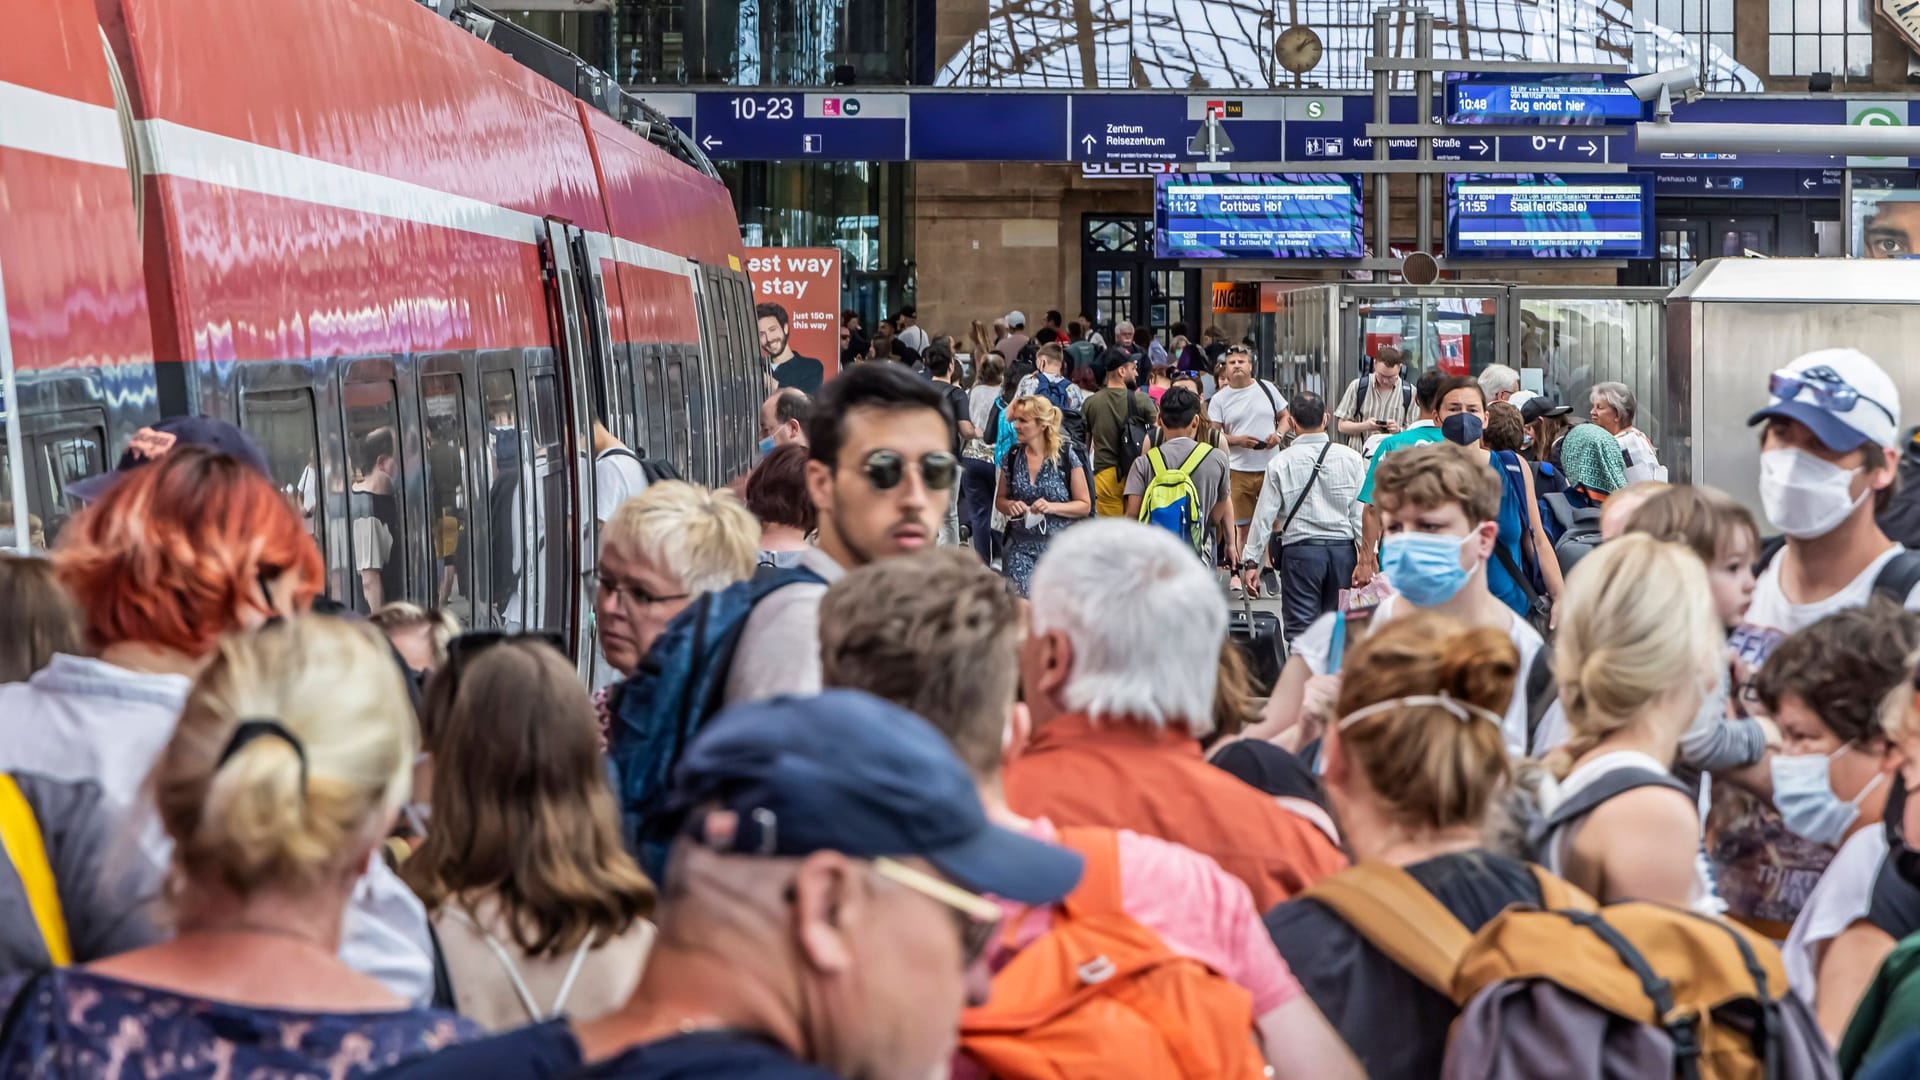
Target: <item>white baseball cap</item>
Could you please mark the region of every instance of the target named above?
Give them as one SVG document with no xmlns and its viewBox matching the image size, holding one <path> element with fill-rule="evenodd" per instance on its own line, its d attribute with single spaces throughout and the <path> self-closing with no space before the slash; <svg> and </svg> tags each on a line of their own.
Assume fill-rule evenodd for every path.
<svg viewBox="0 0 1920 1080">
<path fill-rule="evenodd" d="M 1900 428 L 1900 402 L 1896 384 L 1875 361 L 1856 349 L 1838 348 L 1806 353 L 1769 378 L 1770 404 L 1749 416 L 1749 427 L 1774 417 L 1802 422 L 1827 448 L 1840 453 L 1851 452 L 1870 442 L 1886 448 L 1897 444 Z"/>
<path fill-rule="evenodd" d="M 1026 319 L 1024 313 L 1018 310 L 1008 312 L 1004 320 L 1009 329 L 1025 327 Z"/>
</svg>

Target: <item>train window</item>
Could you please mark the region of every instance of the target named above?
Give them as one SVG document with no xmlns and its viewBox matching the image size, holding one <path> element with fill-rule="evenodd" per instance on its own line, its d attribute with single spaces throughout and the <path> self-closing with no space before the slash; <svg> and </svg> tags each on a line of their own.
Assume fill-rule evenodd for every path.
<svg viewBox="0 0 1920 1080">
<path fill-rule="evenodd" d="M 614 387 L 610 402 L 614 431 L 629 448 L 640 445 L 637 428 L 638 423 L 633 405 L 633 376 L 631 358 L 624 343 L 617 343 L 612 346 L 612 379 Z"/>
<path fill-rule="evenodd" d="M 528 626 L 564 633 L 570 594 L 574 581 L 571 571 L 571 545 L 574 534 L 570 501 L 572 466 L 561 440 L 561 403 L 558 380 L 551 371 L 530 375 L 530 388 L 534 417 L 536 465 L 535 541 L 541 576 L 535 602 L 528 610 Z"/>
<path fill-rule="evenodd" d="M 478 613 L 474 600 L 473 547 L 468 500 L 468 443 L 462 376 L 449 373 L 422 376 L 420 381 L 426 425 L 426 476 L 429 505 L 428 526 L 431 539 L 433 595 L 435 605 L 453 614 L 463 627 L 473 627 Z"/>
<path fill-rule="evenodd" d="M 647 456 L 662 460 L 670 459 L 673 439 L 668 412 L 668 401 L 665 390 L 664 349 L 659 345 L 643 345 L 641 355 L 642 377 L 646 407 L 648 411 L 647 434 Z"/>
<path fill-rule="evenodd" d="M 41 529 L 48 544 L 56 542 L 61 529 L 81 507 L 67 492 L 68 485 L 106 470 L 104 420 L 96 410 L 56 414 L 41 419 L 38 430 L 28 429 L 27 449 L 30 474 L 27 481 L 29 509 L 41 518 Z"/>
<path fill-rule="evenodd" d="M 310 388 L 242 391 L 240 398 L 241 425 L 265 452 L 274 482 L 298 506 L 308 531 L 324 551 L 328 551 L 318 457 L 318 440 L 314 397 Z M 345 565 L 344 551 L 337 564 Z M 344 533 L 337 542 L 345 545 Z"/>
<path fill-rule="evenodd" d="M 372 612 L 388 602 L 407 599 L 407 544 L 403 513 L 404 495 L 395 386 L 391 380 L 346 383 L 344 390 L 345 421 L 352 471 L 349 506 L 354 604 L 359 611 Z"/>
<path fill-rule="evenodd" d="M 482 403 L 487 419 L 487 437 L 492 453 L 487 503 L 490 562 L 488 577 L 495 621 L 516 632 L 524 626 L 527 591 L 522 588 L 525 559 L 525 495 L 522 485 L 520 413 L 515 375 L 512 371 L 496 370 L 481 374 Z"/>
<path fill-rule="evenodd" d="M 666 361 L 666 395 L 678 410 L 672 444 L 670 458 L 681 475 L 696 482 L 703 482 L 705 477 L 695 472 L 692 467 L 689 437 L 700 429 L 693 420 L 701 403 L 690 400 L 684 362 L 680 347 L 668 346 L 670 351 Z"/>
</svg>

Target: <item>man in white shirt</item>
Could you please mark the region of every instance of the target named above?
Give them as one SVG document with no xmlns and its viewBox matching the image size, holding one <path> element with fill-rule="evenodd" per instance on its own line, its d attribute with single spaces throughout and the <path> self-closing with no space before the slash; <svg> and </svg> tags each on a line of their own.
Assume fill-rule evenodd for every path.
<svg viewBox="0 0 1920 1080">
<path fill-rule="evenodd" d="M 596 519 L 603 527 L 621 504 L 644 491 L 648 484 L 639 456 L 611 433 L 597 418 L 593 425 L 593 445 L 595 456 L 595 499 Z"/>
<path fill-rule="evenodd" d="M 1246 530 L 1253 517 L 1264 482 L 1265 472 L 1287 428 L 1287 401 L 1270 381 L 1254 379 L 1251 354 L 1246 348 L 1237 346 L 1223 352 L 1219 366 L 1227 384 L 1217 389 L 1208 406 L 1208 417 L 1223 430 L 1228 451 L 1239 547 L 1245 549 Z"/>
<path fill-rule="evenodd" d="M 1757 669 L 1775 643 L 1835 611 L 1866 605 L 1877 591 L 1911 610 L 1920 610 L 1920 552 L 1912 553 L 1883 534 L 1874 517 L 1879 505 L 1891 497 L 1899 455 L 1900 403 L 1896 384 L 1873 360 L 1853 349 L 1828 349 L 1806 354 L 1771 376 L 1769 404 L 1751 415 L 1750 425 L 1762 424 L 1760 498 L 1767 518 L 1786 538 L 1784 548 L 1762 569 L 1746 620 L 1732 638 L 1740 659 Z"/>
<path fill-rule="evenodd" d="M 1288 406 L 1299 437 L 1270 461 L 1248 535 L 1251 543 L 1240 566 L 1249 595 L 1258 595 L 1260 570 L 1270 561 L 1268 538 L 1279 524 L 1282 551 L 1279 565 L 1285 629 L 1289 639 L 1304 633 L 1317 617 L 1338 607 L 1340 591 L 1350 585 L 1355 568 L 1364 507 L 1357 497 L 1368 471 L 1364 458 L 1350 447 L 1330 441 L 1326 431 L 1326 401 L 1317 393 L 1299 392 Z"/>
<path fill-rule="evenodd" d="M 1647 480 L 1667 480 L 1667 470 L 1660 465 L 1650 439 L 1633 426 L 1637 412 L 1637 400 L 1631 389 L 1623 382 L 1605 382 L 1594 385 L 1590 392 L 1590 421 L 1615 436 L 1621 446 L 1624 457 L 1626 479 L 1629 484 Z"/>
<path fill-rule="evenodd" d="M 896 309 L 895 320 L 899 328 L 896 336 L 904 344 L 923 354 L 930 344 L 930 338 L 926 331 L 917 324 L 917 309 L 912 305 L 906 305 Z"/>
</svg>

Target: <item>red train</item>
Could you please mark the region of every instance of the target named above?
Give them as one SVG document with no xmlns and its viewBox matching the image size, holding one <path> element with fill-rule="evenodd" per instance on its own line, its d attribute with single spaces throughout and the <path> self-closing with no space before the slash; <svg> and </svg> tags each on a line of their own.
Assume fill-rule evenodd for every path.
<svg viewBox="0 0 1920 1080">
<path fill-rule="evenodd" d="M 302 505 L 329 567 L 331 595 L 351 604 L 402 597 L 451 608 L 468 623 L 560 630 L 586 656 L 593 542 L 592 424 L 597 416 L 627 445 L 710 484 L 745 470 L 762 379 L 736 217 L 710 165 L 659 117 L 588 71 L 601 101 L 590 103 L 414 0 L 40 0 L 13 6 L 0 52 L 0 344 L 12 344 L 28 503 L 53 539 L 72 510 L 65 486 L 112 464 L 132 432 L 159 416 L 192 413 L 230 418 L 260 439 L 285 490 Z"/>
</svg>

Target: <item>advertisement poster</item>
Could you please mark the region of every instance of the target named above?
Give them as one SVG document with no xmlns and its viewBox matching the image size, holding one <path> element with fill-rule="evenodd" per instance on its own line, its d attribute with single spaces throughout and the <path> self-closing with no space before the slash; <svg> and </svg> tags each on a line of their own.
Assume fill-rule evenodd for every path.
<svg viewBox="0 0 1920 1080">
<path fill-rule="evenodd" d="M 760 353 L 776 386 L 793 386 L 811 395 L 818 393 L 821 383 L 837 372 L 839 356 L 839 320 L 841 308 L 841 252 L 835 248 L 747 248 L 747 271 L 753 284 Z"/>
<path fill-rule="evenodd" d="M 1852 257 L 1897 259 L 1912 258 L 1920 251 L 1920 191 L 1908 190 L 1863 189 L 1857 186 L 1852 193 Z"/>
</svg>

